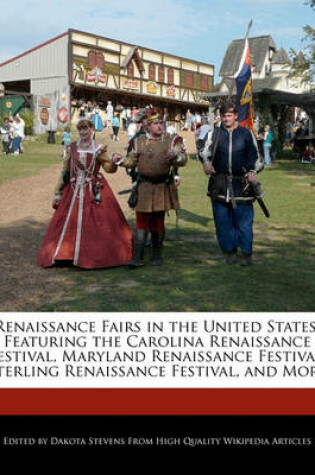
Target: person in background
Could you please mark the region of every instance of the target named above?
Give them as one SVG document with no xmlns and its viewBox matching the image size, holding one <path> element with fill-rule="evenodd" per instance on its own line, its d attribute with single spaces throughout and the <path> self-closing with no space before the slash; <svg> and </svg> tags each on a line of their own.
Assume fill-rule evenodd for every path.
<svg viewBox="0 0 315 475">
<path fill-rule="evenodd" d="M 169 113 L 167 107 L 164 107 L 163 110 L 163 125 L 164 131 L 166 131 L 168 126 L 169 117 Z"/>
<path fill-rule="evenodd" d="M 9 155 L 8 154 L 10 153 L 10 149 L 11 137 L 10 138 L 11 132 L 11 124 L 9 123 L 9 119 L 10 118 L 6 117 L 3 119 L 3 123 L 1 126 L 1 135 L 3 147 L 3 154 Z"/>
<path fill-rule="evenodd" d="M 80 119 L 83 119 L 85 116 L 85 105 L 83 102 L 80 107 L 80 110 L 79 115 Z"/>
<path fill-rule="evenodd" d="M 126 128 L 128 131 L 128 128 L 132 120 L 132 111 L 129 105 L 126 109 Z"/>
<path fill-rule="evenodd" d="M 214 116 L 214 120 L 213 121 L 214 127 L 220 127 L 221 125 L 221 120 L 220 109 L 217 109 L 215 112 Z"/>
<path fill-rule="evenodd" d="M 307 164 L 312 163 L 312 154 L 314 151 L 314 147 L 312 151 L 311 147 L 308 145 L 306 145 L 305 150 L 302 152 L 301 157 L 301 163 Z"/>
<path fill-rule="evenodd" d="M 202 116 L 201 118 L 201 122 L 200 126 L 196 129 L 195 134 L 196 146 L 197 154 L 196 156 L 197 160 L 200 160 L 199 153 L 205 148 L 207 141 L 211 138 L 211 134 L 210 133 L 212 129 L 208 121 L 208 116 Z M 209 143 L 210 145 L 210 140 Z"/>
<path fill-rule="evenodd" d="M 259 127 L 260 119 L 258 115 L 256 115 L 254 119 L 254 129 L 256 136 L 257 138 L 259 134 Z"/>
<path fill-rule="evenodd" d="M 103 125 L 101 115 L 101 109 L 98 104 L 96 104 L 92 112 L 92 121 L 94 126 L 94 130 L 97 131 L 102 131 L 103 129 Z"/>
<path fill-rule="evenodd" d="M 263 141 L 264 159 L 264 161 L 266 166 L 271 166 L 272 163 L 271 158 L 271 149 L 273 138 L 273 133 L 269 124 L 264 127 Z"/>
<path fill-rule="evenodd" d="M 122 125 L 123 131 L 127 131 L 127 118 L 126 109 L 124 106 L 121 112 Z"/>
<path fill-rule="evenodd" d="M 132 119 L 133 119 L 137 120 L 138 112 L 138 108 L 135 106 L 133 106 L 132 109 Z"/>
<path fill-rule="evenodd" d="M 175 127 L 176 133 L 181 129 L 183 125 L 182 122 L 182 116 L 180 112 L 175 115 Z"/>
<path fill-rule="evenodd" d="M 112 126 L 112 122 L 114 114 L 114 109 L 111 101 L 109 101 L 108 100 L 106 109 L 107 121 L 107 129 L 111 128 Z"/>
<path fill-rule="evenodd" d="M 64 160 L 66 157 L 67 148 L 71 142 L 72 137 L 71 136 L 70 127 L 68 126 L 66 126 L 63 133 L 62 140 L 62 146 L 63 150 L 62 157 Z"/>
<path fill-rule="evenodd" d="M 133 138 L 137 131 L 138 126 L 135 119 L 132 119 L 128 126 L 127 133 L 128 131 L 128 141 L 129 141 Z"/>
<path fill-rule="evenodd" d="M 133 118 L 128 128 L 128 140 L 127 155 L 132 151 L 133 147 L 134 140 L 137 140 L 139 137 L 147 132 L 146 113 L 148 109 L 147 107 L 143 108 L 139 108 L 137 116 L 134 120 Z M 133 190 L 137 185 L 138 175 L 138 171 L 137 167 L 128 168 L 127 166 L 126 171 L 127 175 L 130 176 L 132 183 Z"/>
<path fill-rule="evenodd" d="M 174 136 L 176 133 L 176 127 L 174 127 L 174 126 L 170 124 L 171 125 L 168 125 L 166 129 L 166 133 L 170 135 L 170 136 Z"/>
<path fill-rule="evenodd" d="M 201 130 L 201 125 L 202 125 L 201 121 L 200 121 L 195 124 L 194 136 L 195 134 L 195 142 L 197 143 L 198 138 Z"/>
<path fill-rule="evenodd" d="M 286 123 L 285 130 L 285 144 L 286 146 L 290 146 L 292 143 L 293 132 L 294 122 L 293 124 L 290 120 Z"/>
<path fill-rule="evenodd" d="M 297 138 L 302 136 L 303 134 L 303 126 L 302 121 L 301 121 L 297 119 L 296 122 L 296 123 L 293 129 L 294 133 L 294 137 Z"/>
<path fill-rule="evenodd" d="M 24 151 L 23 150 L 21 143 L 22 141 L 25 137 L 25 123 L 20 114 L 16 114 L 14 117 L 13 126 L 13 140 L 12 145 L 13 155 L 17 156 Z"/>
<path fill-rule="evenodd" d="M 113 141 L 119 141 L 118 137 L 120 125 L 120 121 L 119 114 L 117 113 L 115 113 L 112 121 L 113 137 Z"/>
<path fill-rule="evenodd" d="M 199 112 L 198 111 L 194 113 L 195 117 L 195 125 L 199 124 L 200 122 L 201 124 L 201 116 Z"/>
<path fill-rule="evenodd" d="M 91 120 L 92 116 L 93 109 L 92 104 L 89 100 L 87 103 L 86 114 L 86 118 L 89 120 Z"/>
<path fill-rule="evenodd" d="M 185 116 L 185 122 L 182 130 L 185 131 L 187 131 L 191 129 L 191 126 L 193 114 L 191 113 L 190 109 L 187 109 Z"/>
<path fill-rule="evenodd" d="M 196 121 L 197 117 L 195 113 L 193 113 L 191 117 L 190 129 L 189 130 L 194 132 L 196 128 Z"/>
</svg>

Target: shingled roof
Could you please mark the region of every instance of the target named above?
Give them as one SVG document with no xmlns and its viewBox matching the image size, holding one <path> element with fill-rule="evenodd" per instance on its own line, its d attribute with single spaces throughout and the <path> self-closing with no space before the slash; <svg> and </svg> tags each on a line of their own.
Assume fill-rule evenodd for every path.
<svg viewBox="0 0 315 475">
<path fill-rule="evenodd" d="M 266 55 L 270 48 L 275 51 L 276 47 L 274 42 L 270 35 L 264 36 L 249 38 L 249 44 L 251 53 L 252 63 L 255 72 L 260 72 L 263 67 Z M 231 42 L 228 47 L 223 60 L 220 71 L 220 77 L 229 76 L 233 76 L 238 70 L 244 48 L 245 40 L 243 39 L 238 39 Z"/>
<path fill-rule="evenodd" d="M 279 77 L 273 77 L 269 76 L 262 79 L 253 79 L 253 91 L 254 93 L 264 89 L 277 90 L 278 87 L 283 78 Z M 228 86 L 226 78 L 216 85 L 213 91 L 213 93 L 217 92 L 220 93 L 222 85 L 225 84 Z M 231 89 L 231 93 L 232 95 L 236 95 L 236 90 L 235 79 L 231 79 L 230 85 Z"/>
<path fill-rule="evenodd" d="M 280 50 L 275 53 L 273 57 L 272 62 L 275 64 L 290 64 L 290 59 L 286 51 L 282 48 L 280 48 Z"/>
<path fill-rule="evenodd" d="M 132 59 L 134 59 L 136 63 L 140 73 L 144 72 L 145 70 L 144 66 L 139 53 L 138 51 L 138 47 L 136 46 L 132 46 L 129 51 L 123 62 L 121 66 L 121 68 L 127 68 L 128 65 Z"/>
<path fill-rule="evenodd" d="M 253 80 L 253 88 L 254 92 L 261 89 L 271 89 L 276 90 L 282 79 L 281 77 L 271 77 L 269 76 L 262 79 L 257 79 Z"/>
</svg>

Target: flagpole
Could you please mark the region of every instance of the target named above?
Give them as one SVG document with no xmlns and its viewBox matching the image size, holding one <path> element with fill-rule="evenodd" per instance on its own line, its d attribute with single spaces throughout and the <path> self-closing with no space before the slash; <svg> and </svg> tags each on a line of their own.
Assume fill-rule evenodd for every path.
<svg viewBox="0 0 315 475">
<path fill-rule="evenodd" d="M 246 45 L 248 41 L 248 38 L 250 30 L 253 24 L 253 21 L 252 18 L 248 24 L 246 33 L 244 41 L 244 45 L 245 45 L 242 56 L 240 62 L 239 68 L 233 77 L 236 78 L 239 74 L 241 70 L 243 64 L 245 60 L 246 54 Z"/>
<path fill-rule="evenodd" d="M 245 34 L 245 39 L 249 37 L 250 28 L 251 29 L 253 24 L 253 20 L 251 19 L 247 27 L 246 36 Z"/>
<path fill-rule="evenodd" d="M 248 38 L 253 22 L 252 18 L 248 24 L 244 44 L 244 49 L 238 69 L 234 76 L 236 84 L 236 100 L 239 117 L 240 126 L 241 125 L 251 130 L 254 130 L 253 119 L 253 100 L 252 93 L 253 95 L 252 84 L 252 67 L 250 55 L 249 38 Z"/>
</svg>

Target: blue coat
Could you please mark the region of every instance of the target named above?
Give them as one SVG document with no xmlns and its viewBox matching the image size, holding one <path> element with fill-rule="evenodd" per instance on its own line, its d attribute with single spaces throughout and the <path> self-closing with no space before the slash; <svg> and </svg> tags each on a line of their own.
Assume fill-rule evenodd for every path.
<svg viewBox="0 0 315 475">
<path fill-rule="evenodd" d="M 245 174 L 252 170 L 257 171 L 261 171 L 263 167 L 263 163 L 260 157 L 256 140 L 252 132 L 244 127 L 238 126 L 230 131 L 221 126 L 220 128 L 215 128 L 212 137 L 212 141 L 208 150 L 201 154 L 203 163 L 208 162 L 212 163 L 216 173 L 210 177 L 208 194 L 214 199 L 227 202 L 231 201 L 231 190 L 228 190 L 228 180 L 232 185 L 233 193 L 236 201 L 254 201 L 254 195 L 250 187 L 245 188 L 246 186 Z M 221 129 L 219 142 L 214 158 L 213 154 L 217 136 Z"/>
</svg>

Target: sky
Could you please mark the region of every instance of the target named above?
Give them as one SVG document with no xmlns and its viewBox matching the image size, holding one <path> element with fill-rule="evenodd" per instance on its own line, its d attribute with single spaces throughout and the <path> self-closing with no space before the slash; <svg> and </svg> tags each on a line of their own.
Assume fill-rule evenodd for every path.
<svg viewBox="0 0 315 475">
<path fill-rule="evenodd" d="M 315 11 L 305 4 L 305 0 L 118 0 L 54 0 L 49 3 L 45 0 L 15 0 L 15 2 L 6 2 L 0 16 L 0 63 L 72 28 L 110 38 L 215 65 L 215 78 L 217 83 L 221 63 L 228 45 L 231 41 L 245 36 L 247 25 L 252 18 L 253 25 L 249 36 L 272 35 L 277 48 L 302 50 L 304 45 L 301 41 L 303 34 L 303 26 L 309 24 L 314 27 Z M 1 5 L 5 0 L 0 0 Z"/>
</svg>

